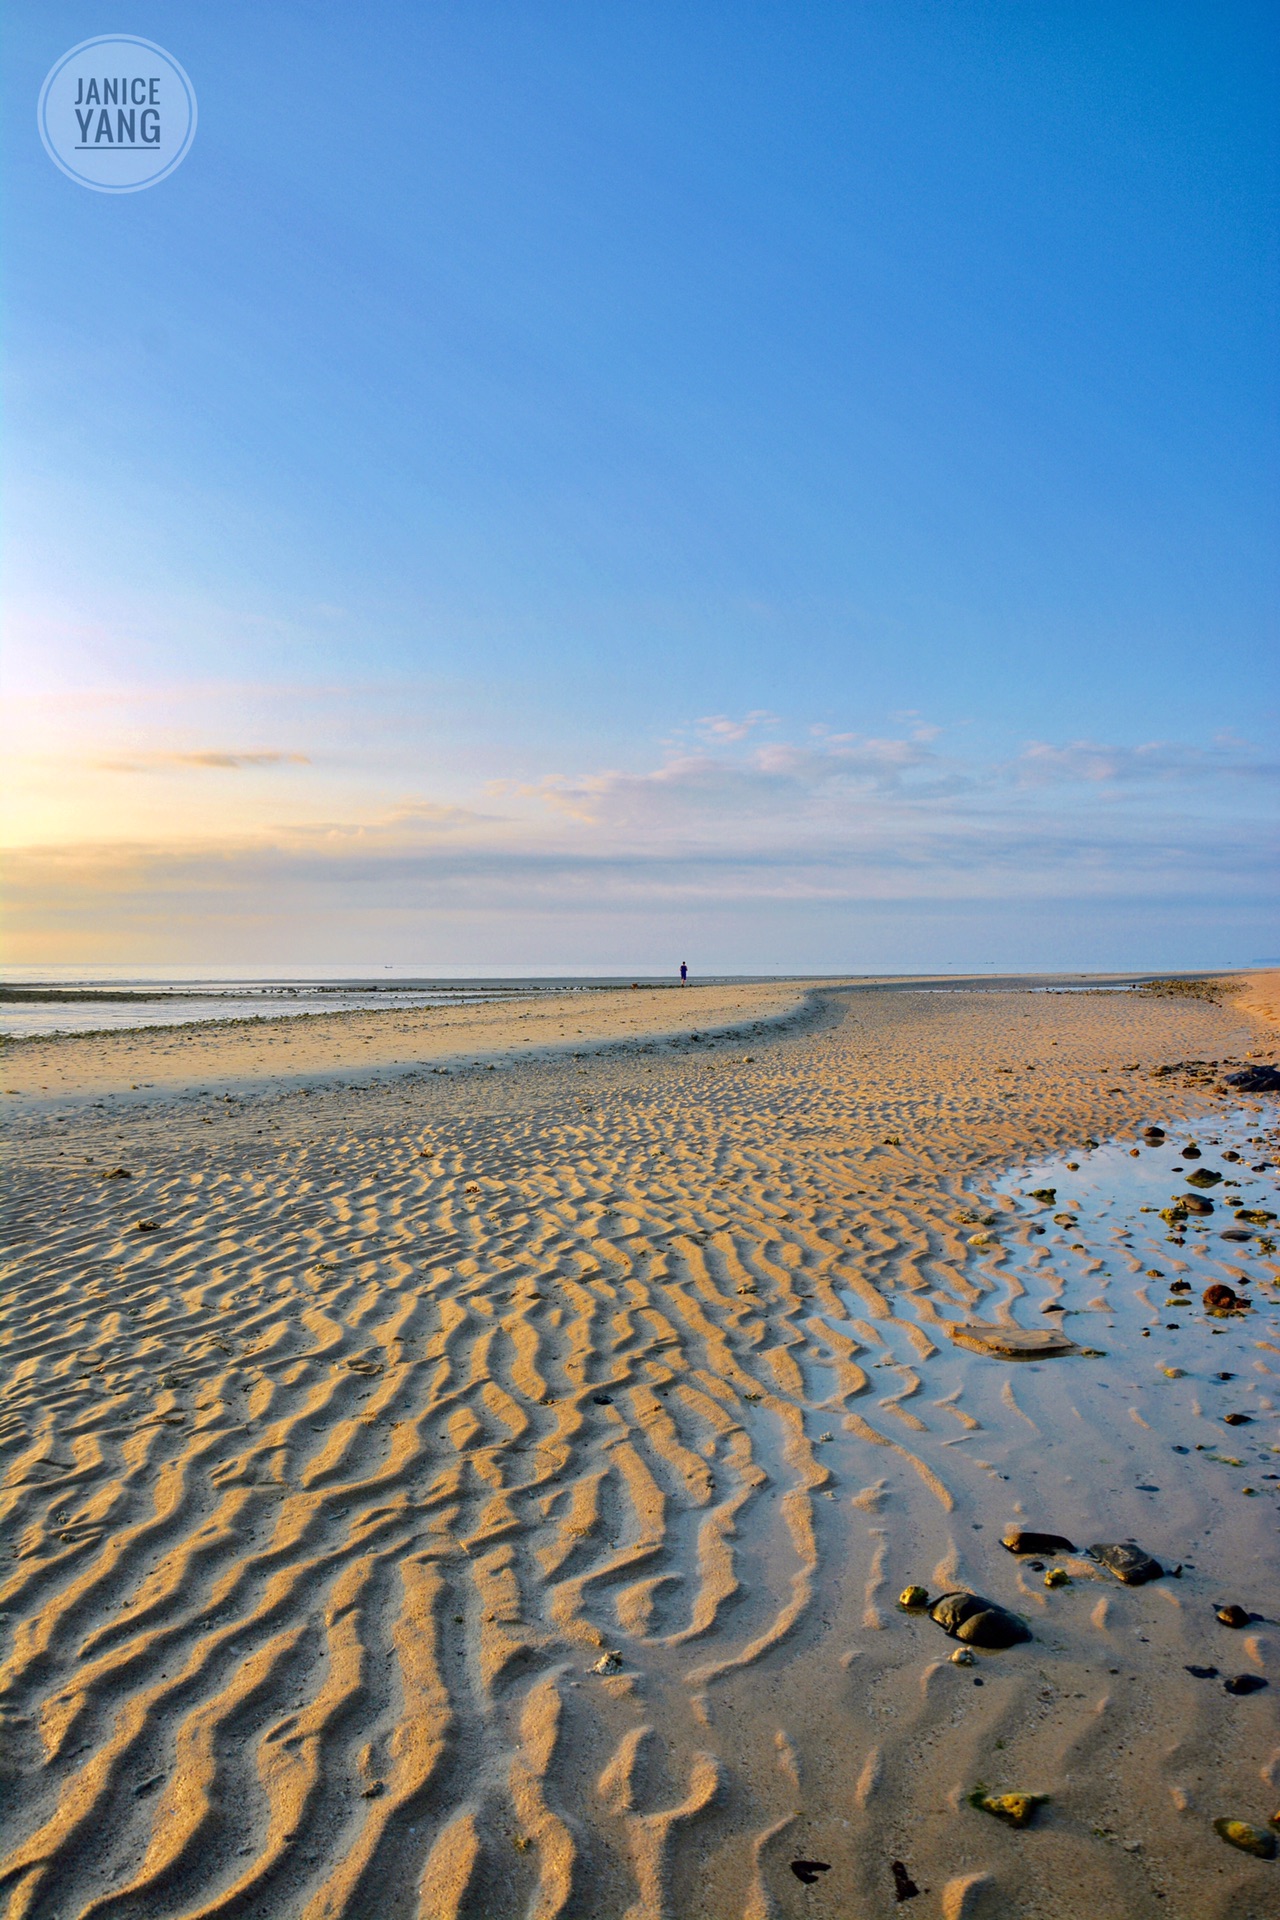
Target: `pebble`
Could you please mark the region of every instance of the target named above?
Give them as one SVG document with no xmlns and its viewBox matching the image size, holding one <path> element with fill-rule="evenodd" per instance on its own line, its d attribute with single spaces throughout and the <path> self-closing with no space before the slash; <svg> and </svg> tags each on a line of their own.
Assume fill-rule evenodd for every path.
<svg viewBox="0 0 1280 1920">
<path fill-rule="evenodd" d="M 1126 1585 L 1139 1585 L 1163 1576 L 1164 1568 L 1154 1558 L 1132 1542 L 1096 1543 L 1087 1548 L 1089 1553 Z"/>
<path fill-rule="evenodd" d="M 1071 1584 L 1070 1576 L 1064 1568 L 1051 1568 L 1045 1572 L 1044 1581 L 1045 1588 L 1059 1588 Z"/>
<path fill-rule="evenodd" d="M 1217 1619 L 1226 1626 L 1235 1629 L 1242 1629 L 1250 1623 L 1250 1614 L 1238 1604 L 1232 1603 L 1219 1606 L 1215 1609 Z"/>
<path fill-rule="evenodd" d="M 1232 1695 L 1241 1696 L 1265 1689 L 1268 1685 L 1267 1680 L 1259 1675 L 1247 1673 L 1228 1678 L 1224 1682 L 1224 1689 Z"/>
<path fill-rule="evenodd" d="M 1243 1821 L 1223 1817 L 1213 1820 L 1213 1828 L 1226 1843 L 1262 1859 L 1274 1859 L 1277 1848 L 1275 1835 Z"/>
<path fill-rule="evenodd" d="M 976 1656 L 968 1646 L 962 1646 L 954 1651 L 950 1657 L 952 1663 L 961 1666 L 969 1666 L 976 1663 Z"/>
<path fill-rule="evenodd" d="M 930 1607 L 930 1617 L 950 1635 L 972 1645 L 1001 1650 L 1032 1638 L 1030 1630 L 1021 1619 L 998 1604 L 968 1591 L 959 1590 L 943 1594 Z"/>
<path fill-rule="evenodd" d="M 1052 1533 L 1011 1527 L 1003 1534 L 1001 1545 L 1014 1554 L 1051 1554 L 1074 1551 L 1073 1543 L 1063 1536 Z"/>
<path fill-rule="evenodd" d="M 898 1603 L 900 1607 L 910 1610 L 917 1610 L 926 1608 L 929 1604 L 929 1596 L 926 1589 L 918 1585 L 909 1585 L 900 1593 Z"/>
<path fill-rule="evenodd" d="M 989 1794 L 980 1786 L 969 1795 L 970 1805 L 1014 1827 L 1023 1828 L 1031 1823 L 1039 1806 L 1047 1802 L 1049 1796 L 1018 1792 L 996 1795 Z"/>
</svg>

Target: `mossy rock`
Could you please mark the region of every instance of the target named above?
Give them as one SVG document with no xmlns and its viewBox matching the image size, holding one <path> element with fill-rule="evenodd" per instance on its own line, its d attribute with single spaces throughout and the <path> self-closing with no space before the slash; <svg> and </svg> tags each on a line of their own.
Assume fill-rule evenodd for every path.
<svg viewBox="0 0 1280 1920">
<path fill-rule="evenodd" d="M 969 1795 L 969 1805 L 1017 1828 L 1024 1828 L 1033 1822 L 1039 1807 L 1048 1802 L 1048 1795 L 1017 1792 L 993 1795 L 979 1785 Z"/>
</svg>

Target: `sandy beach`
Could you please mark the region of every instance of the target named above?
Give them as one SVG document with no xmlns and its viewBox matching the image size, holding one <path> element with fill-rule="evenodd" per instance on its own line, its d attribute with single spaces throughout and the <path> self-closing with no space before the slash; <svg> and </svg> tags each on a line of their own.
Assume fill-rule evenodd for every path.
<svg viewBox="0 0 1280 1920">
<path fill-rule="evenodd" d="M 934 982 L 646 989 L 497 1006 L 81 1035 L 8 1046 L 0 1713 L 4 1726 L 0 1911 L 10 1920 L 516 1920 L 868 1920 L 904 1909 L 922 1920 L 1264 1920 L 1280 1911 L 1280 1863 L 1225 1843 L 1215 1818 L 1267 1826 L 1280 1804 L 1280 1335 L 1277 1098 L 1228 1088 L 1225 1075 L 1280 1058 L 1277 975 L 1233 981 L 1217 996 Z M 899 1593 L 971 1590 L 1020 1618 L 1032 1637 L 1000 1650 L 967 1646 Z M 1054 1333 L 1068 1352 L 1015 1362 L 955 1340 L 970 1327 Z M 1136 1540 L 1162 1575 L 1126 1586 L 1084 1547 Z M 1021 1829 L 972 1804 L 974 1793 L 1046 1796 Z M 1062 1535 L 1068 1547 L 1017 1556 L 1001 1544 L 1010 1525 Z M 1215 1319 L 1200 1300 L 1214 1281 L 1252 1302 Z M 1210 1212 L 1161 1217 L 1189 1182 Z"/>
</svg>

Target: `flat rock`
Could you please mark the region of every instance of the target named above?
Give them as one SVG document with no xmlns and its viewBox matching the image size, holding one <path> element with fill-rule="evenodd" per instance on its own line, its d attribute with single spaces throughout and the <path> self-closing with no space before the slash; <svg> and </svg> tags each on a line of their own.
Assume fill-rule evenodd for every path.
<svg viewBox="0 0 1280 1920">
<path fill-rule="evenodd" d="M 1015 1528 L 1010 1528 L 1002 1538 L 1002 1545 L 1012 1553 L 1020 1555 L 1053 1554 L 1063 1552 L 1074 1552 L 1074 1545 L 1064 1537 L 1056 1534 Z"/>
<path fill-rule="evenodd" d="M 1223 1176 L 1215 1170 L 1208 1168 L 1199 1168 L 1190 1173 L 1187 1177 L 1188 1184 L 1201 1188 L 1210 1188 L 1220 1183 Z"/>
<path fill-rule="evenodd" d="M 1139 1585 L 1163 1576 L 1165 1570 L 1158 1561 L 1132 1542 L 1096 1543 L 1089 1546 L 1088 1552 L 1126 1585 Z"/>
<path fill-rule="evenodd" d="M 1226 1076 L 1223 1084 L 1245 1092 L 1262 1093 L 1280 1092 L 1280 1068 L 1273 1065 L 1257 1065 Z"/>
<path fill-rule="evenodd" d="M 997 1357 L 1013 1360 L 1027 1360 L 1073 1354 L 1080 1351 L 1078 1345 L 1056 1329 L 1029 1330 L 978 1322 L 948 1325 L 949 1336 L 956 1344 Z"/>
<path fill-rule="evenodd" d="M 957 1590 L 942 1595 L 930 1606 L 930 1617 L 951 1636 L 969 1645 L 1001 1650 L 1032 1638 L 1030 1630 L 1021 1619 L 997 1603 L 969 1591 Z"/>
</svg>

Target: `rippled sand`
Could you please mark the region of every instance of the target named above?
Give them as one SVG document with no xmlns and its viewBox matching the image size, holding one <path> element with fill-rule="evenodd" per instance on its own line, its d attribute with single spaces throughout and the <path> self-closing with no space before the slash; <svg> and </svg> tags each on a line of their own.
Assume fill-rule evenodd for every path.
<svg viewBox="0 0 1280 1920">
<path fill-rule="evenodd" d="M 889 1915 L 912 1882 L 920 1916 L 1259 1917 L 1280 1913 L 1280 1866 L 1226 1848 L 1210 1824 L 1221 1813 L 1263 1824 L 1280 1803 L 1277 1627 L 1220 1628 L 1214 1601 L 1276 1617 L 1280 1320 L 1259 1247 L 1170 1246 L 1168 1274 L 1227 1263 L 1253 1280 L 1254 1312 L 1219 1329 L 1188 1312 L 1176 1382 L 1136 1241 L 1098 1249 L 1043 1225 L 1016 1172 L 1157 1121 L 1187 1137 L 1254 1139 L 1260 1164 L 1280 1160 L 1274 1103 L 1224 1098 L 1167 1063 L 1275 1057 L 1275 1034 L 1238 1007 L 1122 996 L 821 989 L 796 1015 L 797 989 L 767 988 L 728 1002 L 625 994 L 575 1035 L 470 1029 L 461 1049 L 381 1030 L 299 1061 L 259 1034 L 129 1036 L 128 1083 L 107 1103 L 125 1056 L 82 1037 L 10 1056 L 11 1128 L 2 1584 L 4 1913 L 16 1916 L 365 1916 L 398 1920 Z M 1133 1536 L 1183 1575 L 1131 1591 L 1076 1554 L 1057 1592 L 998 1544 L 1011 1518 L 1087 1541 Z M 893 1604 L 906 1583 L 971 1586 L 1023 1614 L 1035 1639 L 960 1667 L 943 1632 Z M 946 1327 L 964 1317 L 1036 1325 L 1055 1294 L 1096 1356 L 1015 1366 L 955 1347 Z M 1036 1826 L 1015 1832 L 967 1805 L 975 1784 L 1051 1795 Z M 1237 1699 L 1186 1664 L 1271 1675 L 1270 1689 Z"/>
</svg>

